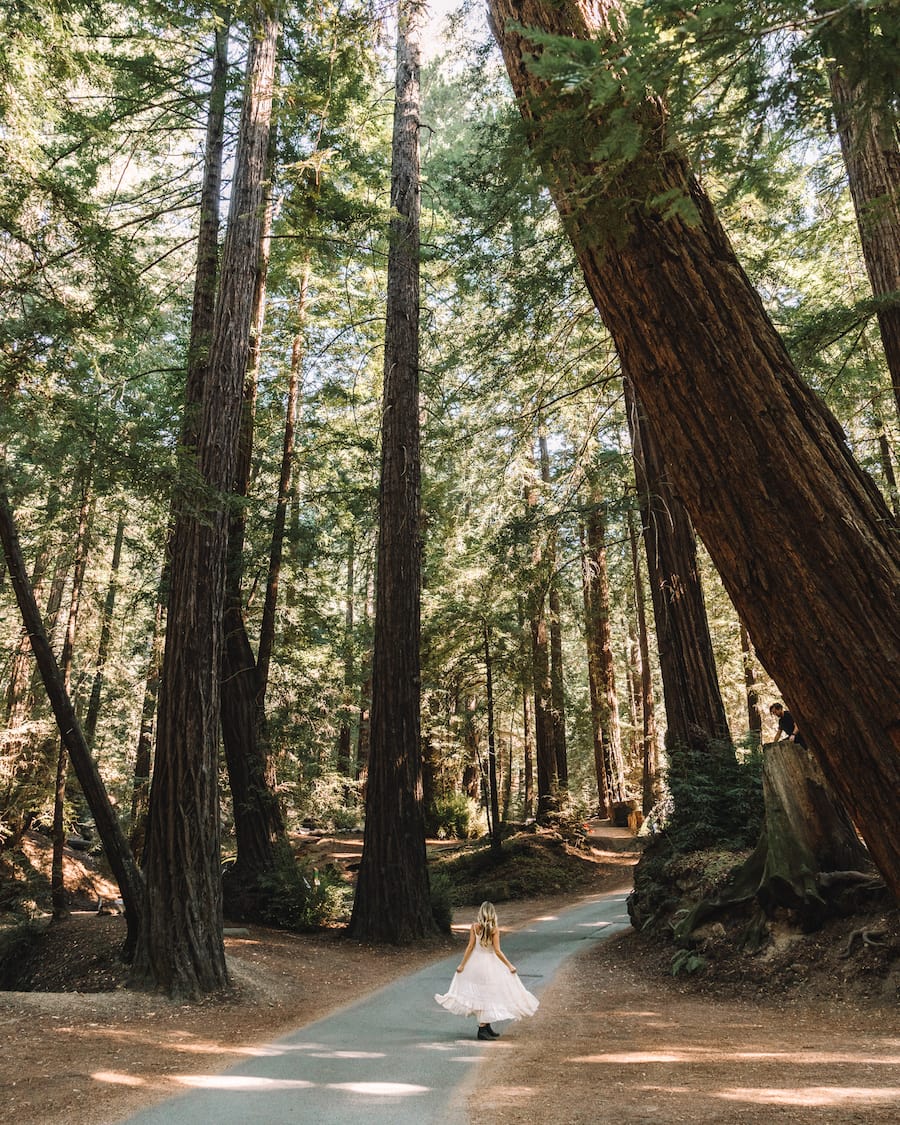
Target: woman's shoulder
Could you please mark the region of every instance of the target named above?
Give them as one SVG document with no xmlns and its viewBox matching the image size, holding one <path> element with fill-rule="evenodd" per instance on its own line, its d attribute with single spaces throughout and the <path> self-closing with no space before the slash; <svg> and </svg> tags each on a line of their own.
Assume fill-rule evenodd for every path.
<svg viewBox="0 0 900 1125">
<path fill-rule="evenodd" d="M 480 923 L 476 922 L 472 924 L 471 929 L 476 935 L 480 936 L 483 931 L 483 927 Z"/>
</svg>

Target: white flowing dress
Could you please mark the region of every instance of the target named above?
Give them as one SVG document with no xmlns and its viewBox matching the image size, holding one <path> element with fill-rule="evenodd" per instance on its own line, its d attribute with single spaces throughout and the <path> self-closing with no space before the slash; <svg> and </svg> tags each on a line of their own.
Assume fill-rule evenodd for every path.
<svg viewBox="0 0 900 1125">
<path fill-rule="evenodd" d="M 492 946 L 484 946 L 476 937 L 476 944 L 462 972 L 455 972 L 449 990 L 443 995 L 435 994 L 436 1002 L 452 1013 L 462 1016 L 476 1016 L 480 1023 L 505 1020 L 514 1020 L 534 1014 L 539 1005 L 538 999 L 524 987 L 517 974 L 510 971 L 494 952 Z"/>
</svg>

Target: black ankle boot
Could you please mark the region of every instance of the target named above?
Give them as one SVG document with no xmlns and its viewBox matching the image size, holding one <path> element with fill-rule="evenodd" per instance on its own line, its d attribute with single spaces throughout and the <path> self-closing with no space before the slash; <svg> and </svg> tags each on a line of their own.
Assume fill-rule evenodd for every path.
<svg viewBox="0 0 900 1125">
<path fill-rule="evenodd" d="M 489 1025 L 481 1025 L 478 1027 L 477 1036 L 477 1040 L 490 1040 L 496 1037 L 496 1033 L 493 1032 Z"/>
</svg>

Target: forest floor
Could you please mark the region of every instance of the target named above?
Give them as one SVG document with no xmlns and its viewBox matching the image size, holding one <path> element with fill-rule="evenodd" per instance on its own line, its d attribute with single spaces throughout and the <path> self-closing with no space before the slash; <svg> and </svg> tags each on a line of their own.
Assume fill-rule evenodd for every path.
<svg viewBox="0 0 900 1125">
<path fill-rule="evenodd" d="M 813 936 L 780 935 L 770 951 L 752 958 L 720 956 L 694 977 L 671 976 L 672 951 L 629 931 L 569 961 L 544 992 L 536 1017 L 510 1026 L 490 1048 L 470 1090 L 471 1119 L 486 1117 L 499 1125 L 540 1120 L 547 1125 L 581 1125 L 602 1116 L 609 1121 L 755 1125 L 777 1121 L 880 1125 L 900 1121 L 900 1018 L 898 1014 L 900 927 L 894 915 L 843 920 Z M 293 934 L 256 927 L 225 940 L 234 990 L 196 1005 L 181 1005 L 125 989 L 125 971 L 116 958 L 125 931 L 122 918 L 83 911 L 50 931 L 28 992 L 0 992 L 0 1103 L 15 1108 L 16 1118 L 34 1125 L 108 1125 L 183 1088 L 183 1078 L 222 1070 L 285 1031 L 304 1025 L 462 946 L 472 907 L 455 912 L 453 936 L 411 949 L 366 946 L 331 933 Z M 627 886 L 636 855 L 593 848 L 583 852 L 578 890 L 500 905 L 501 926 L 507 930 L 591 895 Z M 352 872 L 361 846 L 360 836 L 309 838 L 305 849 Z M 863 927 L 884 934 L 877 948 L 856 940 L 845 957 L 852 931 Z M 74 871 L 71 879 L 95 897 L 106 889 L 94 876 Z"/>
</svg>

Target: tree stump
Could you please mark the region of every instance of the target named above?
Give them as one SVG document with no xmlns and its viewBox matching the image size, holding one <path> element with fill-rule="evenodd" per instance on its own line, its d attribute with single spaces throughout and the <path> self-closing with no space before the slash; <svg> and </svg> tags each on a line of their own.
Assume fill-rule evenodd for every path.
<svg viewBox="0 0 900 1125">
<path fill-rule="evenodd" d="M 735 870 L 728 884 L 717 896 L 701 901 L 675 930 L 676 941 L 686 942 L 697 927 L 734 907 L 755 900 L 758 906 L 745 935 L 745 944 L 759 947 L 766 939 L 766 918 L 779 906 L 795 912 L 804 930 L 816 929 L 828 914 L 838 910 L 839 896 L 848 884 L 867 890 L 882 886 L 877 879 L 869 879 L 872 863 L 849 818 L 808 749 L 786 740 L 764 746 L 763 787 L 766 815 L 760 838 L 751 856 Z"/>
</svg>

